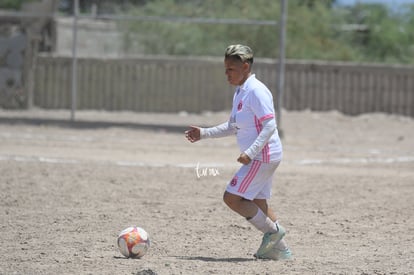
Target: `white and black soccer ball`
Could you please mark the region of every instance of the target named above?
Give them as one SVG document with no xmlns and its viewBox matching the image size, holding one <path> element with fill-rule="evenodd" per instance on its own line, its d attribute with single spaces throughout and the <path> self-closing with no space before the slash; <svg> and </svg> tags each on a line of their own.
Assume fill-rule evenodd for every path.
<svg viewBox="0 0 414 275">
<path fill-rule="evenodd" d="M 131 226 L 121 231 L 118 237 L 117 242 L 118 247 L 122 255 L 128 258 L 140 258 L 146 254 L 150 246 L 150 239 L 148 234 L 143 228 L 135 226 Z"/>
</svg>

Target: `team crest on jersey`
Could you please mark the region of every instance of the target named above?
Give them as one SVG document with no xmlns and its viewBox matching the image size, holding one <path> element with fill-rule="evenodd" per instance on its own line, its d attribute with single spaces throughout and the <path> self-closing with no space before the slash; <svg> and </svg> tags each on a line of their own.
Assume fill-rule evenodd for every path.
<svg viewBox="0 0 414 275">
<path fill-rule="evenodd" d="M 241 110 L 243 106 L 242 101 L 240 101 L 237 107 L 237 110 L 240 111 Z"/>
<path fill-rule="evenodd" d="M 236 176 L 234 176 L 230 183 L 231 186 L 236 186 L 237 185 L 238 177 Z"/>
</svg>

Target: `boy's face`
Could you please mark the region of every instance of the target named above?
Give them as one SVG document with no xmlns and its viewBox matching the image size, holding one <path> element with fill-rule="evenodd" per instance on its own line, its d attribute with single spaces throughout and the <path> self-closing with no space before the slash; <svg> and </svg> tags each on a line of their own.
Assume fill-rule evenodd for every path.
<svg viewBox="0 0 414 275">
<path fill-rule="evenodd" d="M 227 77 L 227 79 L 230 84 L 235 86 L 242 85 L 244 82 L 248 77 L 250 72 L 249 70 L 249 66 L 250 66 L 247 62 L 243 62 L 235 58 L 225 58 L 224 62 L 225 68 L 225 73 Z"/>
</svg>

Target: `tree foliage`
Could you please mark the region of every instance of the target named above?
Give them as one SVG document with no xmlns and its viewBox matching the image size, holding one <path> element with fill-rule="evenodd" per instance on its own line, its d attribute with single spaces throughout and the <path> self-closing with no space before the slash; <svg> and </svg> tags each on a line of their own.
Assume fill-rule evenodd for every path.
<svg viewBox="0 0 414 275">
<path fill-rule="evenodd" d="M 98 13 L 121 13 L 139 18 L 143 20 L 120 21 L 119 26 L 125 32 L 124 47 L 127 53 L 182 55 L 221 55 L 227 45 L 237 43 L 249 44 L 255 51 L 255 56 L 262 57 L 278 58 L 279 30 L 277 26 L 222 24 L 207 24 L 149 20 L 153 17 L 166 18 L 215 18 L 265 20 L 280 21 L 280 1 L 258 0 L 253 1 L 237 0 L 79 0 L 82 13 L 89 13 L 92 4 L 98 5 Z M 414 64 L 414 4 L 392 8 L 378 4 L 358 4 L 351 6 L 339 6 L 335 0 L 287 0 L 288 10 L 286 56 L 292 59 L 312 59 Z M 0 0 L 0 8 L 18 9 L 25 2 L 35 0 Z M 60 12 L 71 13 L 74 0 L 57 0 L 60 4 Z"/>
<path fill-rule="evenodd" d="M 334 0 L 289 0 L 288 5 L 287 42 L 286 53 L 288 58 L 375 62 L 398 63 L 414 63 L 414 9 L 413 5 L 402 8 L 397 13 L 380 4 L 360 4 L 348 7 L 337 6 Z M 138 35 L 138 43 L 142 52 L 148 54 L 197 55 L 221 55 L 223 50 L 227 45 L 235 43 L 244 43 L 250 45 L 256 52 L 256 56 L 278 58 L 278 27 L 272 26 L 228 25 L 137 21 L 127 25 L 128 31 Z M 254 1 L 232 0 L 211 1 L 191 0 L 151 0 L 129 11 L 130 15 L 143 16 L 151 16 L 219 18 L 230 18 L 264 20 L 279 20 L 280 12 L 280 5 L 279 1 L 258 0 Z"/>
<path fill-rule="evenodd" d="M 411 8 L 411 12 L 406 11 L 399 13 L 394 12 L 384 6 L 378 4 L 372 5 L 357 5 L 349 9 L 347 17 L 347 21 L 367 25 L 367 31 L 362 33 L 356 33 L 347 42 L 360 54 L 361 59 L 369 61 L 371 60 L 390 63 L 414 63 L 414 52 L 412 46 L 414 43 L 414 25 L 410 24 L 410 20 L 414 19 L 413 6 Z"/>
<path fill-rule="evenodd" d="M 22 4 L 26 2 L 31 2 L 35 0 L 0 0 L 0 9 L 12 9 L 17 10 L 21 8 Z"/>
</svg>

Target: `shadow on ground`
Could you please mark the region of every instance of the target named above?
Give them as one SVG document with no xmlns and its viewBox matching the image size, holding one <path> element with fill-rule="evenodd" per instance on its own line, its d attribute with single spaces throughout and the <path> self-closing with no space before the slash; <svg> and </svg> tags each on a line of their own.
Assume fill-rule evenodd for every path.
<svg viewBox="0 0 414 275">
<path fill-rule="evenodd" d="M 177 259 L 186 260 L 195 260 L 209 262 L 242 262 L 255 261 L 255 259 L 253 258 L 239 258 L 241 257 L 233 258 L 217 258 L 213 257 L 197 256 L 190 256 L 192 257 L 186 256 L 176 256 Z"/>
<path fill-rule="evenodd" d="M 10 124 L 8 125 L 22 124 L 33 125 L 38 126 L 43 125 L 63 127 L 71 128 L 84 129 L 91 129 L 104 128 L 119 127 L 135 129 L 139 129 L 159 131 L 173 132 L 177 132 L 182 133 L 186 130 L 188 126 L 177 125 L 157 124 L 150 124 L 127 122 L 119 122 L 97 121 L 88 121 L 84 120 L 80 121 L 74 121 L 59 119 L 33 118 L 24 118 L 2 117 L 0 120 L 0 124 Z"/>
</svg>

